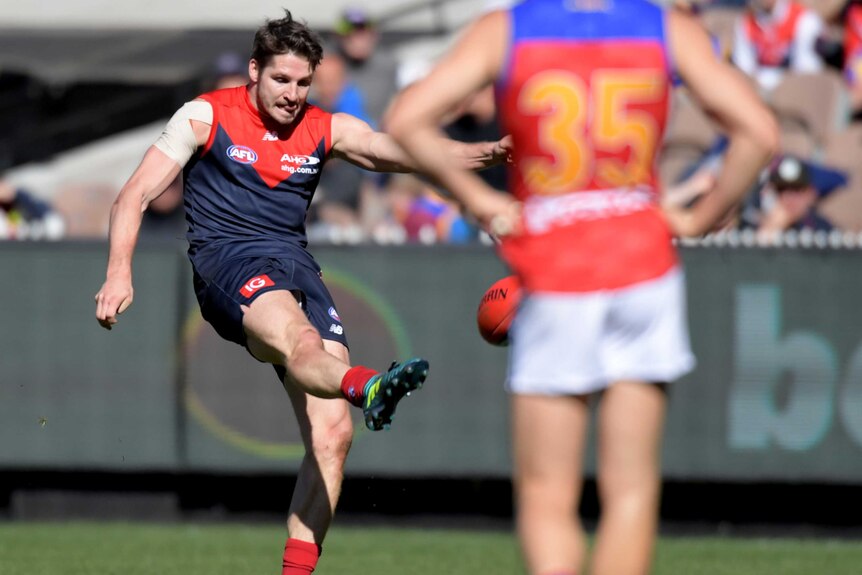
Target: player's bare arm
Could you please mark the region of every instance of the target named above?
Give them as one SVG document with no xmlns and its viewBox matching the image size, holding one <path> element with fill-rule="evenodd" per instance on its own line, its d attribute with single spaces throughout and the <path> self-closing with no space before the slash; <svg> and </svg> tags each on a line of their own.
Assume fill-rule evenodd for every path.
<svg viewBox="0 0 862 575">
<path fill-rule="evenodd" d="M 739 71 L 715 57 L 709 38 L 699 22 L 688 14 L 672 11 L 668 15 L 668 31 L 673 61 L 690 92 L 705 111 L 719 123 L 730 139 L 722 169 L 712 190 L 708 192 L 691 209 L 665 208 L 667 219 L 674 233 L 680 236 L 699 236 L 712 230 L 741 199 L 778 147 L 778 129 L 772 114 L 763 103 L 751 84 Z"/>
<path fill-rule="evenodd" d="M 452 157 L 443 151 L 439 142 L 443 136 L 439 127 L 448 111 L 472 94 L 491 83 L 501 68 L 507 47 L 502 39 L 507 38 L 508 21 L 504 12 L 492 12 L 482 18 L 468 29 L 450 53 L 440 61 L 431 74 L 401 94 L 391 109 L 388 121 L 388 130 L 403 148 L 412 156 L 422 172 L 428 175 L 450 191 L 487 229 L 497 234 L 512 231 L 517 220 L 517 207 L 510 195 L 495 191 L 474 174 L 464 169 L 453 169 Z"/>
<path fill-rule="evenodd" d="M 332 122 L 333 145 L 332 152 L 333 156 L 346 160 L 362 168 L 379 172 L 414 172 L 419 167 L 416 163 L 388 133 L 374 131 L 366 122 L 348 114 L 338 113 L 333 115 Z M 511 138 L 505 137 L 497 141 L 469 143 L 455 141 L 447 138 L 441 134 L 436 144 L 447 150 L 454 164 L 468 170 L 479 170 L 505 162 L 511 151 Z"/>
<path fill-rule="evenodd" d="M 105 282 L 95 297 L 96 303 L 96 317 L 101 326 L 110 330 L 117 321 L 117 315 L 123 313 L 133 301 L 132 271 L 132 261 L 143 214 L 150 202 L 159 196 L 172 185 L 178 185 L 182 168 L 196 148 L 206 142 L 210 130 L 211 110 L 209 123 L 184 117 L 177 121 L 172 118 L 159 140 L 147 150 L 140 164 L 121 190 L 112 206 L 109 233 L 109 257 Z"/>
</svg>

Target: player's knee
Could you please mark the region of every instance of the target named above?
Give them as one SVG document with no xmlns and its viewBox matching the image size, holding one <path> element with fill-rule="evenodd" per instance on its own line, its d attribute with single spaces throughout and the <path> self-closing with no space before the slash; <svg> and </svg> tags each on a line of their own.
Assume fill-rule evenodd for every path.
<svg viewBox="0 0 862 575">
<path fill-rule="evenodd" d="M 601 497 L 604 505 L 647 505 L 658 499 L 660 492 L 660 478 L 654 473 L 643 472 L 638 474 L 628 473 L 600 473 L 598 478 Z"/>
<path fill-rule="evenodd" d="M 325 465 L 343 466 L 351 446 L 353 437 L 353 423 L 346 409 L 344 416 L 336 419 L 328 424 L 316 427 L 312 433 L 312 448 L 314 452 L 315 459 Z"/>
<path fill-rule="evenodd" d="M 319 334 L 313 326 L 307 325 L 299 328 L 292 339 L 292 344 L 287 351 L 286 356 L 288 363 L 294 365 L 313 353 L 323 348 L 323 344 Z"/>
</svg>

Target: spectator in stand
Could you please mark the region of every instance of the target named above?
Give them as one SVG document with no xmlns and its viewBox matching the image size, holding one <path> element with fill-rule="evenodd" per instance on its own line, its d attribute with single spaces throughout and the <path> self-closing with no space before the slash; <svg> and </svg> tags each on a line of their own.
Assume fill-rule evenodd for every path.
<svg viewBox="0 0 862 575">
<path fill-rule="evenodd" d="M 309 215 L 313 227 L 310 231 L 312 238 L 324 238 L 332 240 L 340 237 L 362 239 L 365 234 L 362 217 L 364 199 L 374 193 L 368 173 L 354 165 L 338 159 L 331 159 L 324 167 L 312 210 Z M 365 97 L 356 85 L 349 79 L 345 60 L 338 53 L 327 53 L 316 70 L 309 98 L 310 102 L 331 113 L 346 113 L 359 118 L 368 123 L 374 124 L 366 109 Z"/>
<path fill-rule="evenodd" d="M 316 70 L 314 83 L 311 90 L 310 97 L 311 102 L 331 113 L 342 112 L 351 114 L 370 124 L 374 122 L 367 110 L 366 98 L 356 84 L 349 78 L 347 66 L 345 60 L 337 54 L 326 54 Z"/>
<path fill-rule="evenodd" d="M 736 24 L 732 60 L 743 71 L 756 80 L 762 90 L 768 92 L 777 86 L 786 71 L 809 73 L 821 71 L 824 67 L 822 59 L 817 50 L 817 42 L 823 29 L 823 21 L 815 11 L 794 0 L 750 0 L 746 11 L 741 15 Z"/>
<path fill-rule="evenodd" d="M 393 177 L 387 189 L 387 199 L 394 221 L 403 229 L 405 242 L 430 244 L 439 243 L 467 243 L 475 240 L 478 236 L 478 228 L 466 220 L 457 203 L 444 198 L 432 187 L 419 178 L 408 174 L 399 174 Z"/>
<path fill-rule="evenodd" d="M 756 229 L 759 242 L 768 243 L 787 231 L 801 231 L 805 230 L 827 232 L 834 229 L 834 225 L 817 211 L 818 203 L 822 197 L 846 182 L 846 176 L 834 170 L 811 165 L 793 156 L 785 155 L 770 167 L 766 184 L 755 197 L 755 203 L 759 203 L 759 217 L 754 221 L 747 219 L 742 226 Z M 750 209 L 745 212 L 751 213 Z"/>
<path fill-rule="evenodd" d="M 213 69 L 212 89 L 219 89 L 228 88 L 245 85 L 249 82 L 248 71 L 248 59 L 236 52 L 229 51 L 219 55 L 214 62 Z"/>
<path fill-rule="evenodd" d="M 48 202 L 43 201 L 24 189 L 19 188 L 4 179 L 0 179 L 0 240 L 38 240 L 42 239 L 57 240 L 64 236 L 65 226 L 63 219 Z"/>
<path fill-rule="evenodd" d="M 349 83 L 359 90 L 368 122 L 374 129 L 379 129 L 385 111 L 398 89 L 399 62 L 394 56 L 380 49 L 380 35 L 377 24 L 363 7 L 355 5 L 344 9 L 335 24 L 334 49 L 326 51 L 328 59 L 335 54 L 342 58 Z M 385 189 L 390 179 L 390 174 L 339 170 L 337 181 L 321 181 L 321 196 L 320 207 L 327 211 L 327 197 L 333 193 L 339 196 L 358 197 L 358 212 L 364 236 L 365 231 L 377 229 L 385 216 L 380 212 L 385 211 L 386 197 Z M 347 225 L 348 241 L 357 237 L 355 226 Z M 336 189 L 343 186 L 359 186 L 359 193 Z M 329 231 L 340 232 L 337 228 Z"/>
<path fill-rule="evenodd" d="M 378 49 L 379 35 L 376 25 L 367 13 L 361 8 L 354 7 L 345 9 L 335 27 L 337 35 L 337 51 L 344 60 L 350 81 L 357 87 L 364 97 L 366 110 L 372 120 L 371 125 L 378 128 L 384 112 L 397 90 L 397 78 L 398 62 L 394 57 Z"/>
</svg>

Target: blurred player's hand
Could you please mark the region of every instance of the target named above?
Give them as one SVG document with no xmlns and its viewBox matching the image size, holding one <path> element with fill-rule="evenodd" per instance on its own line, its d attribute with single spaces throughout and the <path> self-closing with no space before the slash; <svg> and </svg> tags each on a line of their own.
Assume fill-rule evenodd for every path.
<svg viewBox="0 0 862 575">
<path fill-rule="evenodd" d="M 473 210 L 477 218 L 487 232 L 493 237 L 499 239 L 520 233 L 521 229 L 521 216 L 522 204 L 514 200 L 510 194 L 495 192 L 490 194 L 486 194 L 473 205 Z"/>
<path fill-rule="evenodd" d="M 506 163 L 512 163 L 512 157 L 513 145 L 511 136 L 506 136 L 495 142 L 488 141 L 474 144 L 463 144 L 470 152 L 464 160 L 466 162 L 463 167 L 469 170 L 479 170 Z"/>
<path fill-rule="evenodd" d="M 662 206 L 663 215 L 673 236 L 682 238 L 695 236 L 691 223 L 691 215 L 690 210 L 682 206 L 666 204 Z"/>
<path fill-rule="evenodd" d="M 512 155 L 513 149 L 513 143 L 511 135 L 506 135 L 494 144 L 494 147 L 492 153 L 496 163 L 512 163 L 513 161 Z"/>
<path fill-rule="evenodd" d="M 736 219 L 735 212 L 729 211 L 714 217 L 706 217 L 702 214 L 696 213 L 697 206 L 693 207 L 670 206 L 664 205 L 661 209 L 674 237 L 687 238 L 699 237 L 711 232 L 715 232 L 727 229 L 733 229 L 736 225 Z"/>
<path fill-rule="evenodd" d="M 133 291 L 131 279 L 121 278 L 108 278 L 95 297 L 96 305 L 96 316 L 100 325 L 106 329 L 111 330 L 113 325 L 117 323 L 117 316 L 125 311 L 131 304 L 133 300 Z"/>
</svg>

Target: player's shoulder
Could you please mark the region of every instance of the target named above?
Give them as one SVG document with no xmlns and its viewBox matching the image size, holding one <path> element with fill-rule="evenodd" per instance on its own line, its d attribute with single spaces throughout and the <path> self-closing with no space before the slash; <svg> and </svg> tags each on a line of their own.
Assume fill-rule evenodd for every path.
<svg viewBox="0 0 862 575">
<path fill-rule="evenodd" d="M 335 123 L 332 114 L 323 109 L 311 104 L 307 104 L 305 109 L 299 121 L 298 126 L 305 130 L 309 130 L 313 133 L 329 133 Z"/>
<path fill-rule="evenodd" d="M 328 121 L 332 118 L 332 114 L 319 107 L 309 103 L 306 105 L 306 109 L 303 117 L 306 120 L 319 121 L 321 120 Z"/>
<path fill-rule="evenodd" d="M 238 86 L 214 90 L 200 95 L 197 99 L 207 101 L 213 104 L 229 106 L 233 105 L 237 105 L 243 102 L 246 97 L 247 88 L 244 86 Z"/>
</svg>

